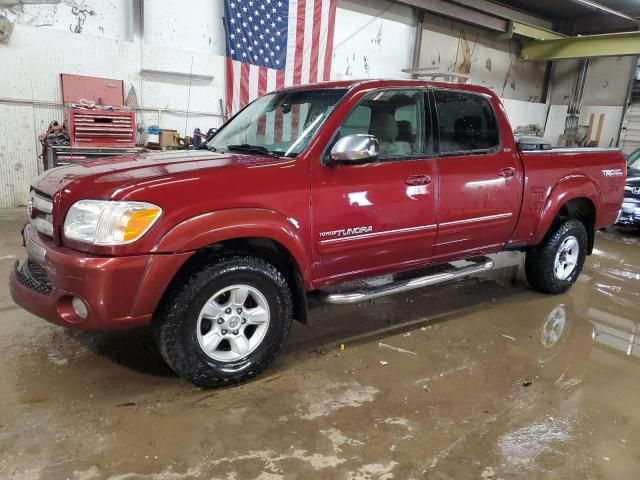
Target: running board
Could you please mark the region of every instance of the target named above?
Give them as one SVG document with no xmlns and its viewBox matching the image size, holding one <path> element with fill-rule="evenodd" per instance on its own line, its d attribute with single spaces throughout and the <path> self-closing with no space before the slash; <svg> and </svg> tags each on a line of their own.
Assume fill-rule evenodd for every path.
<svg viewBox="0 0 640 480">
<path fill-rule="evenodd" d="M 478 257 L 471 259 L 464 260 L 473 264 L 471 265 L 456 267 L 452 266 L 450 270 L 412 278 L 394 281 L 386 285 L 369 287 L 342 292 L 329 293 L 325 293 L 323 300 L 328 303 L 335 304 L 350 304 L 370 300 L 384 296 L 442 283 L 491 270 L 494 265 L 494 261 L 487 257 Z"/>
</svg>

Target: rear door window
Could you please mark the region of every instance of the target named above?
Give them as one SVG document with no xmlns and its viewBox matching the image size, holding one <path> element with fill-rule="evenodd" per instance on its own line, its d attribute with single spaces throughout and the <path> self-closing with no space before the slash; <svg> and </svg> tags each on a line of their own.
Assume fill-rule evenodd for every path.
<svg viewBox="0 0 640 480">
<path fill-rule="evenodd" d="M 440 153 L 445 154 L 451 154 L 460 153 L 464 154 L 485 152 L 500 145 L 499 132 L 496 117 L 489 101 L 483 96 L 464 92 L 440 90 L 434 92 L 439 127 Z"/>
</svg>

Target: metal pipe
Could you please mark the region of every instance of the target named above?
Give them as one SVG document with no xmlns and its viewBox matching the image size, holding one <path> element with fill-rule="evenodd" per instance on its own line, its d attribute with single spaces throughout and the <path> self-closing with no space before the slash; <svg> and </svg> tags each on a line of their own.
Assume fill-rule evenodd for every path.
<svg viewBox="0 0 640 480">
<path fill-rule="evenodd" d="M 422 37 L 424 24 L 424 11 L 414 9 L 414 14 L 416 15 L 413 50 L 412 51 L 412 57 L 411 68 L 415 69 L 419 68 L 420 59 L 421 51 Z M 417 77 L 414 73 L 412 77 L 417 78 Z"/>
<path fill-rule="evenodd" d="M 631 22 L 636 25 L 639 23 L 638 20 L 621 12 L 605 6 L 591 0 L 568 0 L 574 3 L 579 4 L 605 13 L 619 17 Z"/>
<path fill-rule="evenodd" d="M 582 102 L 589 64 L 589 59 L 586 58 L 581 61 L 575 86 L 574 93 L 568 107 L 565 126 L 565 130 L 577 128 L 579 121 L 579 115 L 581 110 Z"/>
<path fill-rule="evenodd" d="M 151 112 L 167 113 L 181 115 L 206 116 L 223 117 L 223 113 L 218 113 L 202 111 L 185 110 L 164 108 L 162 107 L 136 107 L 134 110 L 138 111 Z M 0 97 L 0 103 L 9 104 L 17 104 L 37 106 L 41 106 L 54 107 L 62 109 L 64 108 L 60 103 L 56 101 L 38 100 L 24 99 L 5 97 Z"/>
</svg>

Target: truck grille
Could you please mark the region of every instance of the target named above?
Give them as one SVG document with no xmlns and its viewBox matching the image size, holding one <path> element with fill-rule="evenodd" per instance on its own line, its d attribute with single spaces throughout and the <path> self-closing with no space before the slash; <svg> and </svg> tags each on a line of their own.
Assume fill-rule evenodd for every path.
<svg viewBox="0 0 640 480">
<path fill-rule="evenodd" d="M 32 189 L 28 203 L 28 213 L 32 227 L 40 233 L 50 237 L 53 237 L 53 203 L 51 198 Z"/>
<path fill-rule="evenodd" d="M 29 259 L 20 265 L 16 264 L 16 277 L 19 283 L 32 290 L 43 295 L 47 295 L 51 294 L 53 287 L 45 270 L 39 265 Z"/>
</svg>

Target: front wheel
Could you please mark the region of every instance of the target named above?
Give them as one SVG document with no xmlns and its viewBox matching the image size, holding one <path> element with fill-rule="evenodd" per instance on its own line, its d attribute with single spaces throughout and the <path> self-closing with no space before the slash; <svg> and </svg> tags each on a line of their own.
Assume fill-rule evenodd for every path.
<svg viewBox="0 0 640 480">
<path fill-rule="evenodd" d="M 156 340 L 163 357 L 177 374 L 198 386 L 206 388 L 238 383 L 254 376 L 268 366 L 282 348 L 292 322 L 292 296 L 286 281 L 276 268 L 262 259 L 246 256 L 231 256 L 205 266 L 190 277 L 186 283 L 169 294 L 155 321 Z"/>
<path fill-rule="evenodd" d="M 528 283 L 535 289 L 545 293 L 557 294 L 565 292 L 575 283 L 583 267 L 586 256 L 587 242 L 587 233 L 583 223 L 574 219 L 554 224 L 542 243 L 527 252 L 525 262 L 525 271 Z"/>
</svg>

